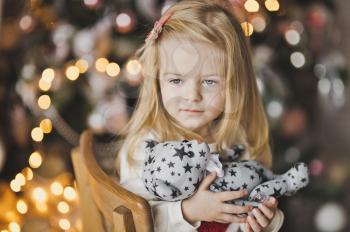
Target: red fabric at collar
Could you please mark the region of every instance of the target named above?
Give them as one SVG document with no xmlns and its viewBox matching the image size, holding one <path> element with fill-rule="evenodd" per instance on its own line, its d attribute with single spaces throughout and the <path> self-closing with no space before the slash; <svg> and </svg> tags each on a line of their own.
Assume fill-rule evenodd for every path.
<svg viewBox="0 0 350 232">
<path fill-rule="evenodd" d="M 229 224 L 225 224 L 216 222 L 210 222 L 202 221 L 200 227 L 198 228 L 198 232 L 225 232 Z"/>
</svg>

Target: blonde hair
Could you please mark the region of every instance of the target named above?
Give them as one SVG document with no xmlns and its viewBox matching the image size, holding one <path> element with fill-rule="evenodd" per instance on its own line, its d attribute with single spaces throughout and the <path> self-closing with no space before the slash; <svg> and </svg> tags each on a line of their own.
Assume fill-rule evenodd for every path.
<svg viewBox="0 0 350 232">
<path fill-rule="evenodd" d="M 153 44 L 146 43 L 137 51 L 136 56 L 143 66 L 143 81 L 141 85 L 139 99 L 133 114 L 123 133 L 127 147 L 129 163 L 132 159 L 131 156 L 139 145 L 143 136 L 151 130 L 155 130 L 159 136 L 160 142 L 169 140 L 190 139 L 202 139 L 201 136 L 181 126 L 168 114 L 163 106 L 158 79 L 160 67 L 159 56 L 161 42 L 178 35 L 184 35 L 190 39 L 207 43 L 220 50 L 224 56 L 224 62 L 223 67 L 226 78 L 225 108 L 223 113 L 215 122 L 215 128 L 214 135 L 220 151 L 237 143 L 243 143 L 247 147 L 252 159 L 258 161 L 270 168 L 272 161 L 271 151 L 269 143 L 269 127 L 258 90 L 252 64 L 249 46 L 240 24 L 224 1 L 194 0 L 185 0 L 177 3 L 167 10 L 174 12 L 169 20 L 164 24 L 163 29 L 158 38 Z"/>
</svg>

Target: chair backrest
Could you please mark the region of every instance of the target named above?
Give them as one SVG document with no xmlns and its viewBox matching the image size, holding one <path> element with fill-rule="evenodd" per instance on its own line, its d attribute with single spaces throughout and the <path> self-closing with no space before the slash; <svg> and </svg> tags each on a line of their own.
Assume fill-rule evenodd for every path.
<svg viewBox="0 0 350 232">
<path fill-rule="evenodd" d="M 80 147 L 72 150 L 72 160 L 77 183 L 84 232 L 121 231 L 134 232 L 132 231 L 143 232 L 148 232 L 153 231 L 153 223 L 150 206 L 145 199 L 125 189 L 104 172 L 98 164 L 93 149 L 93 135 L 91 131 L 87 130 L 80 136 Z"/>
</svg>

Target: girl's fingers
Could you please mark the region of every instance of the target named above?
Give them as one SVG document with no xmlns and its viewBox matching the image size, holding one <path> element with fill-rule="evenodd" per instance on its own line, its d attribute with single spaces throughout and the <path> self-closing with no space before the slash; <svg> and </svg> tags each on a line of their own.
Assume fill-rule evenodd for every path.
<svg viewBox="0 0 350 232">
<path fill-rule="evenodd" d="M 223 211 L 224 213 L 237 214 L 247 213 L 252 210 L 253 207 L 251 206 L 241 206 L 230 204 L 223 204 Z"/>
<path fill-rule="evenodd" d="M 250 223 L 246 223 L 244 228 L 244 232 L 252 232 L 252 230 L 249 224 Z"/>
<path fill-rule="evenodd" d="M 248 216 L 247 219 L 247 221 L 254 232 L 259 232 L 263 229 L 262 228 L 255 219 L 254 217 L 250 216 Z"/>
<path fill-rule="evenodd" d="M 249 193 L 245 190 L 241 190 L 239 191 L 226 191 L 218 193 L 217 193 L 219 196 L 221 201 L 226 201 L 242 198 L 244 197 Z"/>
<path fill-rule="evenodd" d="M 220 223 L 224 223 L 222 224 L 230 223 L 219 219 L 215 219 L 214 221 Z"/>
<path fill-rule="evenodd" d="M 266 201 L 262 203 L 271 209 L 276 209 L 278 204 L 278 201 L 275 199 L 277 198 L 271 197 Z"/>
<path fill-rule="evenodd" d="M 216 172 L 214 171 L 212 172 L 207 176 L 203 179 L 198 189 L 199 190 L 203 191 L 208 189 L 211 183 L 215 180 L 216 176 Z"/>
<path fill-rule="evenodd" d="M 259 209 L 254 209 L 252 212 L 256 220 L 262 228 L 264 228 L 268 226 L 269 222 L 269 221 L 262 213 Z"/>
<path fill-rule="evenodd" d="M 274 216 L 274 212 L 269 208 L 265 205 L 263 204 L 259 204 L 258 208 L 259 208 L 264 215 L 269 219 L 270 219 L 271 221 Z"/>
</svg>

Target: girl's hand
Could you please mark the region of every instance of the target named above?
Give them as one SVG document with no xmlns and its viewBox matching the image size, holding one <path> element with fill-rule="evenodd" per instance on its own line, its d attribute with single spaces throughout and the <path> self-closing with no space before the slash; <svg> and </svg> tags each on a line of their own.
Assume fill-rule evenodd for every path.
<svg viewBox="0 0 350 232">
<path fill-rule="evenodd" d="M 242 223 L 246 222 L 246 217 L 237 216 L 240 214 L 249 212 L 253 208 L 250 206 L 239 206 L 231 204 L 225 203 L 225 201 L 241 198 L 247 195 L 247 191 L 228 191 L 216 193 L 209 190 L 210 184 L 214 181 L 216 177 L 216 173 L 212 172 L 211 174 L 204 178 L 199 187 L 196 193 L 192 196 L 182 201 L 182 210 L 184 219 L 193 224 L 197 221 L 214 221 L 222 223 Z"/>
<path fill-rule="evenodd" d="M 247 217 L 247 223 L 245 228 L 245 232 L 259 232 L 261 231 L 269 225 L 274 216 L 278 204 L 277 200 L 273 197 L 270 197 L 269 200 L 259 205 L 258 210 L 257 208 L 252 210 L 252 214 Z"/>
</svg>

